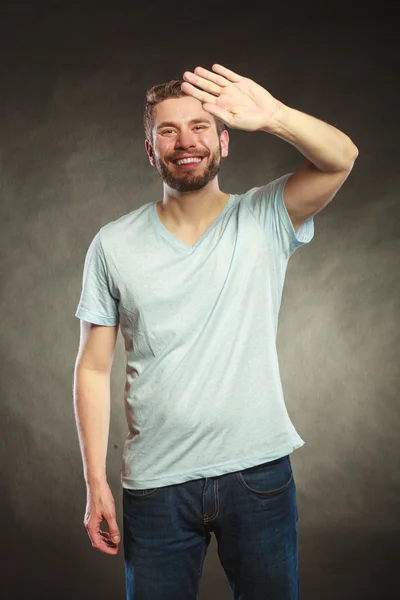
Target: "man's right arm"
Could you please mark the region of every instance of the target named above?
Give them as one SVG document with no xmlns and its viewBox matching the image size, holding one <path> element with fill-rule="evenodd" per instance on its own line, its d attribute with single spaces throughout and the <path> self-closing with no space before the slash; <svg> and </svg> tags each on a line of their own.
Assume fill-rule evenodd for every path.
<svg viewBox="0 0 400 600">
<path fill-rule="evenodd" d="M 80 344 L 74 372 L 74 407 L 83 464 L 84 475 L 87 487 L 87 508 L 84 523 L 94 547 L 109 554 L 117 554 L 119 545 L 112 545 L 110 538 L 119 533 L 115 517 L 115 504 L 106 477 L 106 461 L 110 420 L 110 378 L 118 330 L 118 326 L 100 326 L 81 320 L 81 331 Z M 100 531 L 100 522 L 106 519 L 110 534 L 106 535 Z"/>
</svg>

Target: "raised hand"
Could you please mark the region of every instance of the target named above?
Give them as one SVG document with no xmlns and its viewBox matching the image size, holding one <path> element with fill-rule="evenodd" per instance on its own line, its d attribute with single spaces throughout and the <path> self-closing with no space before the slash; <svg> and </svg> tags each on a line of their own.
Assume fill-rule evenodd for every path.
<svg viewBox="0 0 400 600">
<path fill-rule="evenodd" d="M 211 72 L 201 67 L 196 67 L 194 72 L 186 71 L 183 76 L 185 81 L 181 87 L 184 92 L 202 102 L 204 110 L 219 118 L 230 127 L 250 131 L 266 129 L 272 124 L 281 103 L 265 89 L 250 79 L 241 76 L 218 64 L 214 64 Z"/>
</svg>

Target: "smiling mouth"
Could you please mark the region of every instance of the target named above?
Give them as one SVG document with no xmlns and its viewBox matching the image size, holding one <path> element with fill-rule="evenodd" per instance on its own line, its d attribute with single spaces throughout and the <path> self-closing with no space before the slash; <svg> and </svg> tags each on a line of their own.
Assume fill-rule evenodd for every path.
<svg viewBox="0 0 400 600">
<path fill-rule="evenodd" d="M 178 159 L 171 161 L 177 166 L 196 166 L 201 163 L 203 158 L 205 157 L 194 157 Z"/>
</svg>

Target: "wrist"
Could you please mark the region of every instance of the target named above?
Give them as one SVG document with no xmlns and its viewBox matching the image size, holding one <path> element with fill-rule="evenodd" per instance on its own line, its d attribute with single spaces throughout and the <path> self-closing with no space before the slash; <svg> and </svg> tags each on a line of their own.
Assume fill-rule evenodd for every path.
<svg viewBox="0 0 400 600">
<path fill-rule="evenodd" d="M 290 112 L 292 109 L 281 102 L 277 100 L 277 106 L 274 112 L 266 118 L 260 130 L 274 135 L 281 135 L 282 133 L 286 129 L 285 125 L 288 121 L 290 117 Z"/>
<path fill-rule="evenodd" d="M 106 473 L 104 470 L 103 472 L 95 473 L 88 473 L 85 477 L 86 485 L 88 488 L 93 487 L 107 483 L 107 478 Z"/>
</svg>

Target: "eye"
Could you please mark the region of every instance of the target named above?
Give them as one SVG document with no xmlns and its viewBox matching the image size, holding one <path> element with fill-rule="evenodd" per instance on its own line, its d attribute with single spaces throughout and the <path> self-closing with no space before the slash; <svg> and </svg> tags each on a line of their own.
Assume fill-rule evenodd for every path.
<svg viewBox="0 0 400 600">
<path fill-rule="evenodd" d="M 175 130 L 169 129 L 165 130 L 162 130 L 162 135 L 169 135 L 175 132 L 173 131 Z"/>
<path fill-rule="evenodd" d="M 203 125 L 199 125 L 194 127 L 196 128 L 194 129 L 198 129 L 202 130 L 200 129 L 205 129 L 205 126 Z"/>
</svg>

